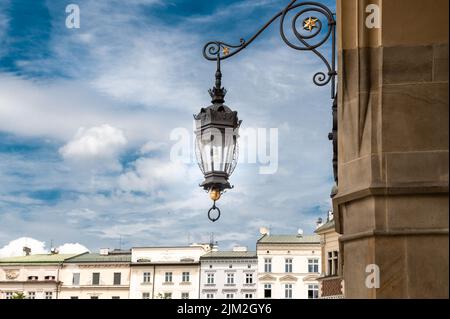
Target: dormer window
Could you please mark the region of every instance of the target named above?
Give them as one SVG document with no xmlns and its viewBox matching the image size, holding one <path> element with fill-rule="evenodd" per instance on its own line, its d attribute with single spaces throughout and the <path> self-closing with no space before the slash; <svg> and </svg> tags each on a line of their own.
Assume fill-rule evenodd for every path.
<svg viewBox="0 0 450 319">
<path fill-rule="evenodd" d="M 141 258 L 136 261 L 138 262 L 151 262 L 151 259 L 145 258 Z"/>
</svg>

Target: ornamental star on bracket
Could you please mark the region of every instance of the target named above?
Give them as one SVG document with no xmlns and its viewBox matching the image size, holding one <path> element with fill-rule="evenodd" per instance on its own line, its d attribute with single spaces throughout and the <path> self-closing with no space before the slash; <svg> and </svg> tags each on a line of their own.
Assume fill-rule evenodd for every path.
<svg viewBox="0 0 450 319">
<path fill-rule="evenodd" d="M 305 19 L 303 23 L 303 28 L 308 31 L 311 32 L 314 28 L 318 28 L 317 23 L 318 19 L 313 17 L 308 17 L 310 18 Z"/>
<path fill-rule="evenodd" d="M 223 47 L 223 51 L 222 51 L 224 56 L 225 56 L 229 55 L 230 51 L 228 47 Z"/>
</svg>

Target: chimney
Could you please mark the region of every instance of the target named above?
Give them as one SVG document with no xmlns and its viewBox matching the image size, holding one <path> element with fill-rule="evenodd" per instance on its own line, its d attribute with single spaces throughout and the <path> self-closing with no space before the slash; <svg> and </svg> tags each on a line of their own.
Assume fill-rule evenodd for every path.
<svg viewBox="0 0 450 319">
<path fill-rule="evenodd" d="M 316 229 L 317 229 L 323 225 L 323 221 L 321 217 L 319 217 L 316 222 Z"/>
<path fill-rule="evenodd" d="M 259 231 L 262 236 L 269 235 L 270 235 L 270 230 L 266 227 L 260 227 Z"/>
<path fill-rule="evenodd" d="M 330 210 L 328 213 L 328 221 L 332 221 L 334 217 L 334 215 L 332 211 Z"/>
<path fill-rule="evenodd" d="M 31 249 L 28 247 L 24 246 L 23 248 L 23 252 L 25 252 L 25 255 L 28 256 L 31 254 Z"/>
</svg>

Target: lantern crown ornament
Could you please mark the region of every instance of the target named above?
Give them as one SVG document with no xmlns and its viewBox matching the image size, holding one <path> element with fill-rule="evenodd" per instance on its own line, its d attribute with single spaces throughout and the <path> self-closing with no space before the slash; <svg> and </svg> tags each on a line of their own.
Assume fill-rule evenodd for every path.
<svg viewBox="0 0 450 319">
<path fill-rule="evenodd" d="M 241 122 L 238 118 L 238 113 L 231 110 L 228 106 L 224 105 L 224 99 L 226 92 L 221 83 L 222 75 L 220 65 L 220 59 L 217 59 L 217 66 L 215 86 L 209 90 L 210 95 L 212 99 L 212 105 L 201 109 L 199 113 L 194 116 L 196 124 L 196 155 L 199 167 L 203 174 L 205 179 L 200 185 L 205 191 L 209 192 L 210 196 L 214 203 L 208 214 L 209 219 L 214 222 L 220 218 L 220 210 L 215 206 L 215 202 L 219 200 L 224 191 L 233 188 L 228 181 L 236 166 L 238 155 L 238 132 Z M 211 215 L 213 210 L 217 211 L 217 215 L 214 219 Z"/>
</svg>

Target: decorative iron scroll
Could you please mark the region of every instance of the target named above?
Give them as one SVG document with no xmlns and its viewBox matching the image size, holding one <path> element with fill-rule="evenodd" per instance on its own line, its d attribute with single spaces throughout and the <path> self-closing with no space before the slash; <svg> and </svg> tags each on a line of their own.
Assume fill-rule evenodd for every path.
<svg viewBox="0 0 450 319">
<path fill-rule="evenodd" d="M 331 98 L 334 99 L 336 88 L 336 22 L 334 13 L 326 6 L 317 2 L 297 2 L 297 0 L 292 0 L 289 5 L 275 15 L 261 28 L 251 37 L 247 40 L 241 38 L 239 44 L 231 44 L 221 41 L 213 41 L 206 43 L 203 49 L 203 55 L 207 60 L 220 62 L 237 54 L 248 46 L 275 21 L 280 17 L 280 35 L 284 42 L 290 47 L 296 50 L 303 51 L 311 51 L 318 56 L 325 66 L 326 70 L 315 73 L 313 77 L 313 82 L 318 86 L 324 86 L 331 83 Z M 330 60 L 326 59 L 322 53 L 318 51 L 318 48 L 327 43 L 331 37 L 331 56 Z M 287 35 L 285 26 L 288 13 L 293 13 L 291 27 L 292 35 L 296 41 L 294 44 Z M 298 29 L 301 21 L 301 30 Z"/>
</svg>

